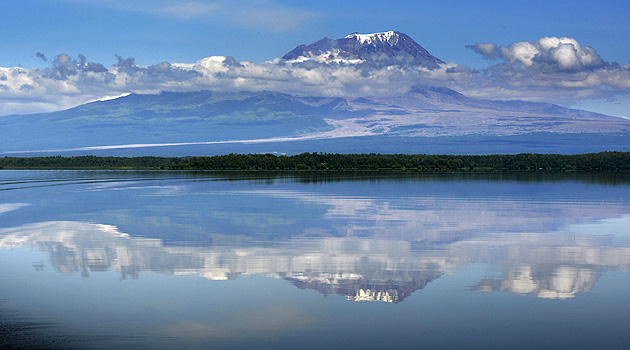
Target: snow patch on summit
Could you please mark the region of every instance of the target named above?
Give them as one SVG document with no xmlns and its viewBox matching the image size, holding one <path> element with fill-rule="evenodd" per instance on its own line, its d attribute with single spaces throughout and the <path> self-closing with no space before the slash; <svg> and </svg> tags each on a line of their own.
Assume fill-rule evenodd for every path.
<svg viewBox="0 0 630 350">
<path fill-rule="evenodd" d="M 344 37 L 350 39 L 354 38 L 362 44 L 366 43 L 370 44 L 375 41 L 388 42 L 391 38 L 396 37 L 396 31 L 390 31 L 386 32 L 368 34 L 364 34 L 354 33 Z"/>
</svg>

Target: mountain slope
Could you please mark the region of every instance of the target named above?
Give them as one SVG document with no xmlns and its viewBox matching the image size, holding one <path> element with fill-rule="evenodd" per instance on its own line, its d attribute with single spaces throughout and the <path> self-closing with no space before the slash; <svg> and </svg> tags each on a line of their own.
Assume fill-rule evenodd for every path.
<svg viewBox="0 0 630 350">
<path fill-rule="evenodd" d="M 329 116 L 344 112 L 349 107 L 343 98 L 302 98 L 273 92 L 251 93 L 215 93 L 203 91 L 188 93 L 164 93 L 157 95 L 131 95 L 111 100 L 93 102 L 70 109 L 51 113 L 28 115 L 17 115 L 0 118 L 0 129 L 4 135 L 0 142 L 0 151 L 10 151 L 28 149 L 51 149 L 134 143 L 186 142 L 250 139 L 297 136 L 309 133 L 326 131 L 333 128 L 323 120 L 323 116 Z"/>
<path fill-rule="evenodd" d="M 384 97 L 365 97 L 352 99 L 296 96 L 272 92 L 258 92 L 218 93 L 206 91 L 182 93 L 164 93 L 157 95 L 130 95 L 113 100 L 93 102 L 67 110 L 52 113 L 4 117 L 0 119 L 0 152 L 70 149 L 74 148 L 142 144 L 197 143 L 217 142 L 229 144 L 239 140 L 258 140 L 292 142 L 317 140 L 318 149 L 306 149 L 301 151 L 320 151 L 332 149 L 325 145 L 334 145 L 333 149 L 345 151 L 344 144 L 352 144 L 351 139 L 370 140 L 357 152 L 379 152 L 392 149 L 408 153 L 403 147 L 405 143 L 415 138 L 456 138 L 470 141 L 460 153 L 467 153 L 465 149 L 478 149 L 486 140 L 509 137 L 516 137 L 523 142 L 540 146 L 548 152 L 554 139 L 562 135 L 630 135 L 630 120 L 566 108 L 555 105 L 520 101 L 492 101 L 470 98 L 450 89 L 428 86 L 416 86 L 406 94 Z M 584 141 L 579 137 L 571 142 L 582 148 Z M 547 142 L 544 133 L 554 136 Z M 452 154 L 454 145 L 446 147 Z M 253 145 L 247 152 L 257 151 Z"/>
</svg>

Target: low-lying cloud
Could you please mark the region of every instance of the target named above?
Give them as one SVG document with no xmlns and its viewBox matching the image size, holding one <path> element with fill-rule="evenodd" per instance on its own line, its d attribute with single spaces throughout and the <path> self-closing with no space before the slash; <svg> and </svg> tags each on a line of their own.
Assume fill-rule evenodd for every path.
<svg viewBox="0 0 630 350">
<path fill-rule="evenodd" d="M 91 62 L 83 55 L 72 57 L 66 54 L 60 54 L 51 59 L 46 69 L 28 69 L 20 67 L 0 68 L 0 114 L 45 112 L 67 108 L 91 101 L 131 93 L 158 93 L 162 91 L 187 91 L 210 90 L 233 91 L 276 91 L 300 95 L 346 97 L 395 95 L 405 93 L 418 84 L 448 87 L 472 97 L 495 99 L 519 99 L 567 104 L 584 99 L 610 99 L 630 93 L 630 66 L 604 61 L 592 47 L 580 45 L 575 39 L 547 37 L 534 42 L 522 42 L 504 46 L 488 43 L 477 44 L 469 47 L 487 58 L 498 60 L 496 64 L 481 70 L 473 70 L 455 63 L 442 64 L 429 68 L 407 62 L 391 61 L 319 62 L 312 60 L 291 62 L 280 59 L 259 63 L 238 61 L 231 57 L 218 56 L 208 57 L 193 63 L 162 62 L 151 65 L 136 65 L 134 58 L 116 56 L 114 65 Z M 37 53 L 38 57 L 47 60 L 45 54 Z"/>
<path fill-rule="evenodd" d="M 371 64 L 326 64 L 301 62 L 293 64 L 280 59 L 269 62 L 257 63 L 236 60 L 232 57 L 216 56 L 206 58 L 194 63 L 172 63 L 166 62 L 145 66 L 137 65 L 134 59 L 116 56 L 117 63 L 107 68 L 102 64 L 88 61 L 83 55 L 73 58 L 65 54 L 56 55 L 50 67 L 42 69 L 0 68 L 0 100 L 7 103 L 0 107 L 1 114 L 55 110 L 69 107 L 108 96 L 115 96 L 127 93 L 158 93 L 162 91 L 187 91 L 210 90 L 233 91 L 275 91 L 303 95 L 352 97 L 357 96 L 390 94 L 407 92 L 411 86 L 420 83 L 450 83 L 454 81 L 468 79 L 469 70 L 462 70 L 455 64 L 443 65 L 436 69 L 430 69 L 419 66 L 402 66 L 396 65 L 382 66 Z"/>
</svg>

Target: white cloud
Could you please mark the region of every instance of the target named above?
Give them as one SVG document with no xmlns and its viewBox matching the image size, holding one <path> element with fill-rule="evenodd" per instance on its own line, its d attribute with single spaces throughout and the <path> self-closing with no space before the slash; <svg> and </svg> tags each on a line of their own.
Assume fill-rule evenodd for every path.
<svg viewBox="0 0 630 350">
<path fill-rule="evenodd" d="M 539 52 L 535 46 L 530 43 L 526 42 L 519 42 L 521 43 L 516 43 L 507 47 L 499 47 L 500 56 L 506 58 L 509 62 L 513 64 L 518 62 L 523 64 L 527 66 L 532 66 L 534 58 Z"/>
<path fill-rule="evenodd" d="M 582 46 L 574 38 L 560 37 L 544 37 L 535 42 L 520 42 L 512 44 L 508 46 L 498 46 L 493 43 L 482 43 L 470 46 L 468 47 L 488 58 L 502 58 L 507 63 L 511 65 L 519 65 L 533 68 L 551 70 L 574 71 L 597 68 L 603 66 L 604 62 L 594 49 L 588 46 Z"/>
<path fill-rule="evenodd" d="M 474 51 L 489 59 L 498 59 L 502 61 L 483 70 L 463 87 L 462 91 L 474 96 L 488 98 L 513 98 L 569 104 L 582 99 L 614 99 L 618 96 L 630 94 L 630 65 L 623 65 L 604 61 L 592 47 L 581 45 L 576 39 L 564 37 L 545 37 L 533 42 L 520 42 L 505 46 L 499 46 L 493 43 L 485 43 L 469 46 Z"/>
<path fill-rule="evenodd" d="M 497 45 L 493 43 L 479 43 L 475 45 L 471 45 L 467 46 L 467 47 L 472 49 L 486 58 L 495 58 L 497 55 Z"/>
</svg>

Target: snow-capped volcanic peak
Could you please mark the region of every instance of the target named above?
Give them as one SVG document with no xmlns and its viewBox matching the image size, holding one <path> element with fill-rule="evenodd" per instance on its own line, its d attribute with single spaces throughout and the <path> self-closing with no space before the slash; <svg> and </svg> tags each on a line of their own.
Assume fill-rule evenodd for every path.
<svg viewBox="0 0 630 350">
<path fill-rule="evenodd" d="M 385 42 L 395 45 L 395 42 L 389 42 L 391 38 L 398 39 L 399 33 L 395 31 L 388 31 L 388 32 L 365 34 L 354 33 L 349 35 L 344 38 L 349 39 L 354 39 L 358 40 L 362 44 L 367 43 L 369 44 L 375 41 Z"/>
<path fill-rule="evenodd" d="M 366 34 L 354 33 L 339 39 L 324 38 L 310 45 L 300 45 L 290 52 L 283 56 L 284 60 L 291 62 L 316 61 L 322 63 L 333 63 L 356 64 L 368 61 L 382 65 L 399 64 L 409 64 L 420 65 L 431 68 L 435 68 L 444 62 L 433 56 L 406 34 L 394 30 L 380 33 Z"/>
</svg>

